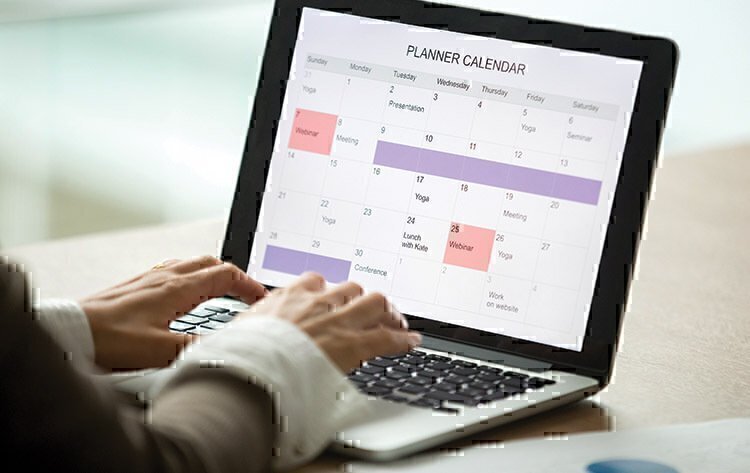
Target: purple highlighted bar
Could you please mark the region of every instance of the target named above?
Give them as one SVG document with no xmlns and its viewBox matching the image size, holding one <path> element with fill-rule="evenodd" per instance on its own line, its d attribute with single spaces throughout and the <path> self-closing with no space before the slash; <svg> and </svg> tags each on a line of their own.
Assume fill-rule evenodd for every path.
<svg viewBox="0 0 750 473">
<path fill-rule="evenodd" d="M 313 254 L 301 251 L 267 245 L 263 261 L 263 268 L 290 274 L 298 275 L 306 271 L 312 271 L 320 273 L 327 281 L 335 283 L 347 281 L 350 270 L 351 262 L 345 260 Z"/>
<path fill-rule="evenodd" d="M 373 164 L 443 177 L 500 188 L 594 205 L 598 203 L 601 186 L 601 181 L 567 175 L 508 164 L 478 159 L 470 157 L 382 141 L 378 141 Z"/>
</svg>

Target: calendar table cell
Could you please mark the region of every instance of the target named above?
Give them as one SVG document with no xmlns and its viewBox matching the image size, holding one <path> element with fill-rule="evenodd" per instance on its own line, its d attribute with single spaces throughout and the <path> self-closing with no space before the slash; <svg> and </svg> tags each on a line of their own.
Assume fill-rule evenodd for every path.
<svg viewBox="0 0 750 473">
<path fill-rule="evenodd" d="M 401 230 L 404 225 L 404 213 L 381 208 L 363 206 L 361 209 L 361 217 L 357 237 L 355 241 L 356 245 L 366 248 L 372 248 L 377 249 L 394 254 L 398 253 L 401 246 Z"/>
<path fill-rule="evenodd" d="M 461 223 L 453 222 L 450 226 L 450 230 L 444 256 L 444 263 L 469 268 L 481 271 L 487 271 L 489 264 L 495 236 L 494 230 L 471 226 Z"/>
<path fill-rule="evenodd" d="M 381 127 L 379 123 L 372 121 L 362 120 L 341 115 L 338 120 L 331 152 L 331 156 L 349 159 L 371 164 Z"/>
<path fill-rule="evenodd" d="M 278 153 L 285 156 L 283 167 L 279 166 L 277 171 L 283 174 L 283 181 L 285 189 L 317 195 L 321 193 L 325 178 L 328 165 L 328 161 L 319 155 L 298 150 L 289 151 Z"/>
<path fill-rule="evenodd" d="M 463 311 L 474 312 L 478 311 L 479 303 L 482 297 L 483 288 L 487 275 L 484 273 L 471 269 L 458 266 L 447 266 L 441 272 L 438 288 L 436 294 L 435 303 L 441 306 L 457 309 Z"/>
<path fill-rule="evenodd" d="M 358 229 L 362 211 L 362 205 L 323 197 L 320 201 L 314 236 L 323 239 L 347 243 L 353 241 L 356 236 Z"/>
<path fill-rule="evenodd" d="M 499 230 L 495 237 L 495 242 L 489 272 L 493 274 L 498 274 L 512 276 L 526 280 L 532 280 L 540 248 L 541 243 L 539 239 L 522 236 L 509 233 Z"/>
<path fill-rule="evenodd" d="M 289 148 L 307 151 L 327 155 L 330 153 L 336 126 L 337 115 L 328 114 L 310 110 L 300 109 L 296 110 L 289 144 Z"/>
<path fill-rule="evenodd" d="M 388 83 L 384 82 L 355 77 L 350 77 L 344 85 L 344 98 L 341 102 L 341 107 L 338 113 L 342 116 L 371 121 L 380 121 L 386 105 L 386 100 L 390 87 Z"/>
<path fill-rule="evenodd" d="M 325 113 L 334 114 L 338 113 L 338 105 L 341 101 L 345 83 L 345 78 L 340 75 L 322 71 L 313 71 L 307 70 L 302 73 L 301 81 L 299 83 L 297 97 L 298 97 L 297 106 L 304 109 L 314 110 Z"/>
<path fill-rule="evenodd" d="M 368 248 L 355 247 L 350 274 L 350 280 L 358 283 L 370 291 L 388 292 L 392 287 L 395 269 L 398 257 L 395 253 L 380 251 Z"/>
<path fill-rule="evenodd" d="M 427 216 L 435 218 L 444 218 L 446 209 L 453 208 L 456 198 L 458 192 L 459 186 L 455 180 L 428 175 L 416 174 L 414 178 L 412 194 L 409 205 L 409 212 L 416 215 Z"/>
<path fill-rule="evenodd" d="M 372 171 L 370 164 L 339 158 L 325 159 L 326 163 L 326 170 L 323 188 L 321 192 L 323 196 L 358 203 L 364 202 L 366 193 L 368 180 Z"/>
<path fill-rule="evenodd" d="M 584 259 L 586 251 L 584 248 L 571 246 L 559 243 L 549 242 L 543 240 L 540 245 L 540 251 L 534 279 L 540 282 L 576 290 L 580 287 L 581 276 L 584 269 Z"/>
<path fill-rule="evenodd" d="M 526 315 L 529 297 L 532 286 L 532 282 L 524 279 L 506 277 L 491 275 L 489 281 L 484 286 L 481 298 L 479 312 L 486 315 L 503 319 L 518 321 L 522 321 Z"/>
<path fill-rule="evenodd" d="M 350 261 L 292 249 L 269 245 L 267 245 L 263 261 L 263 268 L 285 273 L 297 275 L 307 271 L 312 271 L 322 274 L 328 281 L 335 282 L 340 282 L 344 281 L 348 278 L 351 265 Z"/>
<path fill-rule="evenodd" d="M 315 227 L 318 207 L 320 203 L 318 198 L 307 194 L 285 190 L 275 191 L 270 197 L 275 200 L 274 217 L 272 223 L 273 229 L 305 234 L 312 235 Z"/>
<path fill-rule="evenodd" d="M 543 327 L 547 330 L 553 330 L 561 332 L 568 332 L 572 323 L 576 307 L 577 291 L 541 284 L 535 284 L 532 288 L 530 295 L 529 304 L 525 322 L 538 327 Z"/>
<path fill-rule="evenodd" d="M 447 92 L 437 91 L 433 93 L 433 100 L 428 119 L 426 128 L 434 133 L 463 137 L 469 136 L 476 107 L 477 101 L 472 97 L 457 95 Z"/>
<path fill-rule="evenodd" d="M 425 300 L 430 301 L 434 300 L 436 294 L 442 263 L 439 261 L 431 261 L 419 258 L 413 258 L 402 254 L 397 261 L 394 277 L 393 286 L 390 292 L 392 294 L 410 300 Z"/>
</svg>

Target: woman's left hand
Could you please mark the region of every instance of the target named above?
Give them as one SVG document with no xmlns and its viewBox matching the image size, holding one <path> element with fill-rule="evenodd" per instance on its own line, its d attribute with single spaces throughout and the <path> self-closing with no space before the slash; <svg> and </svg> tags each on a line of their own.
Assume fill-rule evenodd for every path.
<svg viewBox="0 0 750 473">
<path fill-rule="evenodd" d="M 250 305 L 265 296 L 266 289 L 237 267 L 213 257 L 205 256 L 188 260 L 172 260 L 158 265 L 151 270 L 123 283 L 84 299 L 79 302 L 89 321 L 95 346 L 95 362 L 99 367 L 110 370 L 130 370 L 165 366 L 173 361 L 186 344 L 192 342 L 193 336 L 169 332 L 169 323 L 210 298 L 232 294 Z"/>
</svg>

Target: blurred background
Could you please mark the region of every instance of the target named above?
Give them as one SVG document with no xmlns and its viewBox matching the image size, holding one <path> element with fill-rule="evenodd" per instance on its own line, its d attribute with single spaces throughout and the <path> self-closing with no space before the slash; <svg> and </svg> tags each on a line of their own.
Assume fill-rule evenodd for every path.
<svg viewBox="0 0 750 473">
<path fill-rule="evenodd" d="M 167 222 L 226 216 L 229 211 L 273 3 L 267 0 L 0 0 L 0 248 L 92 232 Z M 681 61 L 663 148 L 663 164 L 690 152 L 732 145 L 750 140 L 750 78 L 748 1 L 694 2 L 635 0 L 620 2 L 539 0 L 535 2 L 458 0 L 452 3 L 506 12 L 672 37 L 681 47 Z"/>
</svg>

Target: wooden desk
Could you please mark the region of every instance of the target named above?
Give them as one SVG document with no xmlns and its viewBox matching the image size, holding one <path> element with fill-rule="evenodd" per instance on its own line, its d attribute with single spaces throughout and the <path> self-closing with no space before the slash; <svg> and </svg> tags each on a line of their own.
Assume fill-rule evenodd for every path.
<svg viewBox="0 0 750 473">
<path fill-rule="evenodd" d="M 631 303 L 624 320 L 623 336 L 611 385 L 594 399 L 490 431 L 448 446 L 465 446 L 480 441 L 519 439 L 550 434 L 622 429 L 750 415 L 750 247 L 748 240 L 750 233 L 750 145 L 663 160 L 657 174 L 637 276 L 632 288 Z M 25 262 L 42 297 L 78 297 L 115 283 L 166 258 L 182 258 L 206 253 L 217 254 L 223 237 L 223 222 L 212 220 L 79 238 L 18 248 L 4 252 L 17 261 Z M 301 471 L 334 471 L 344 459 L 326 453 Z"/>
</svg>

